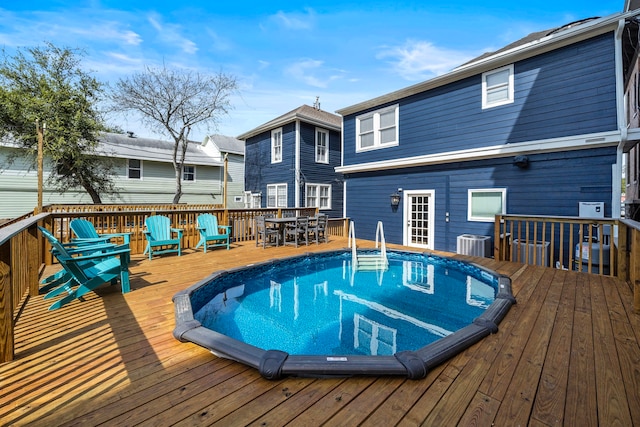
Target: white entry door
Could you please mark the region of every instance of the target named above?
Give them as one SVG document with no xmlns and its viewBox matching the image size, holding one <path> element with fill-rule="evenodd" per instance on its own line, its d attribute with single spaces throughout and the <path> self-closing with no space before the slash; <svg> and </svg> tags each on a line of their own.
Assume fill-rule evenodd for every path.
<svg viewBox="0 0 640 427">
<path fill-rule="evenodd" d="M 403 237 L 405 247 L 406 246 L 428 249 L 434 249 L 434 233 L 435 211 L 435 190 L 412 190 L 404 192 L 404 201 L 405 223 Z"/>
</svg>

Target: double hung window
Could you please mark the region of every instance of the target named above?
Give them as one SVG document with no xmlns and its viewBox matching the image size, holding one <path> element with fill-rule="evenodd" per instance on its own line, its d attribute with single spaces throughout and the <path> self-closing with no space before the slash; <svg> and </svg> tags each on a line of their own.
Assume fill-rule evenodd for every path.
<svg viewBox="0 0 640 427">
<path fill-rule="evenodd" d="M 271 135 L 271 163 L 277 163 L 282 162 L 282 128 L 272 130 Z"/>
<path fill-rule="evenodd" d="M 489 108 L 514 102 L 514 68 L 512 64 L 489 72 L 483 73 L 482 78 L 482 109 Z"/>
<path fill-rule="evenodd" d="M 287 207 L 287 184 L 272 184 L 267 186 L 267 208 L 276 208 Z"/>
<path fill-rule="evenodd" d="M 388 147 L 398 145 L 398 115 L 399 109 L 398 105 L 395 105 L 367 113 L 356 118 L 356 128 L 357 144 L 356 151 L 363 151 Z"/>
</svg>

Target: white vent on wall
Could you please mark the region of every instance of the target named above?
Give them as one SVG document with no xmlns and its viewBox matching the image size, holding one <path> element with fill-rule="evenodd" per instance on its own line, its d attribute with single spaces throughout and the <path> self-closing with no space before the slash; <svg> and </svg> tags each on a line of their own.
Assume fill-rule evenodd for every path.
<svg viewBox="0 0 640 427">
<path fill-rule="evenodd" d="M 490 236 L 475 235 L 469 234 L 465 234 L 457 236 L 457 253 L 459 254 L 482 257 L 490 257 L 491 247 L 491 240 Z"/>
</svg>

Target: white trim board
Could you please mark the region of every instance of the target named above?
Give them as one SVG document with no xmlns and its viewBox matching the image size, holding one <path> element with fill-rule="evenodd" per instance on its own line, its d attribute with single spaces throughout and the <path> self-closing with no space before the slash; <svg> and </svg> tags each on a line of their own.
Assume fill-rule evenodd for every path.
<svg viewBox="0 0 640 427">
<path fill-rule="evenodd" d="M 621 137 L 619 131 L 576 136 L 498 145 L 472 149 L 452 151 L 433 154 L 372 162 L 336 167 L 336 172 L 343 173 L 363 172 L 453 163 L 457 162 L 499 158 L 525 154 L 533 154 L 588 149 L 612 146 L 617 146 Z"/>
</svg>

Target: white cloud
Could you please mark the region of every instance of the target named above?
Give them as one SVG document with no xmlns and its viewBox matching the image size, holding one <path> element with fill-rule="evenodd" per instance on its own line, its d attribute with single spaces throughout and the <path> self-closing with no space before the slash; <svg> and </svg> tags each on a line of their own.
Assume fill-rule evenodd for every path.
<svg viewBox="0 0 640 427">
<path fill-rule="evenodd" d="M 388 59 L 395 73 L 396 73 L 406 80 L 411 81 L 417 81 L 427 79 L 447 72 L 467 61 L 473 56 L 461 51 L 437 47 L 432 42 L 409 40 L 402 46 L 386 47 L 375 57 L 379 59 Z"/>
<path fill-rule="evenodd" d="M 314 27 L 315 13 L 312 9 L 307 8 L 304 13 L 286 13 L 282 11 L 277 12 L 275 15 L 272 15 L 271 19 L 284 28 L 294 30 L 309 30 Z"/>
<path fill-rule="evenodd" d="M 295 63 L 286 68 L 285 73 L 286 74 L 308 85 L 320 88 L 324 88 L 328 87 L 329 83 L 335 80 L 342 78 L 343 71 L 339 70 L 331 70 L 325 71 L 323 68 L 324 62 L 319 60 L 307 59 Z"/>
<path fill-rule="evenodd" d="M 176 46 L 186 53 L 191 54 L 195 54 L 198 50 L 196 43 L 181 35 L 180 32 L 181 28 L 179 25 L 162 23 L 160 15 L 155 14 L 150 14 L 148 18 L 149 23 L 156 29 L 161 40 L 168 44 Z"/>
</svg>

